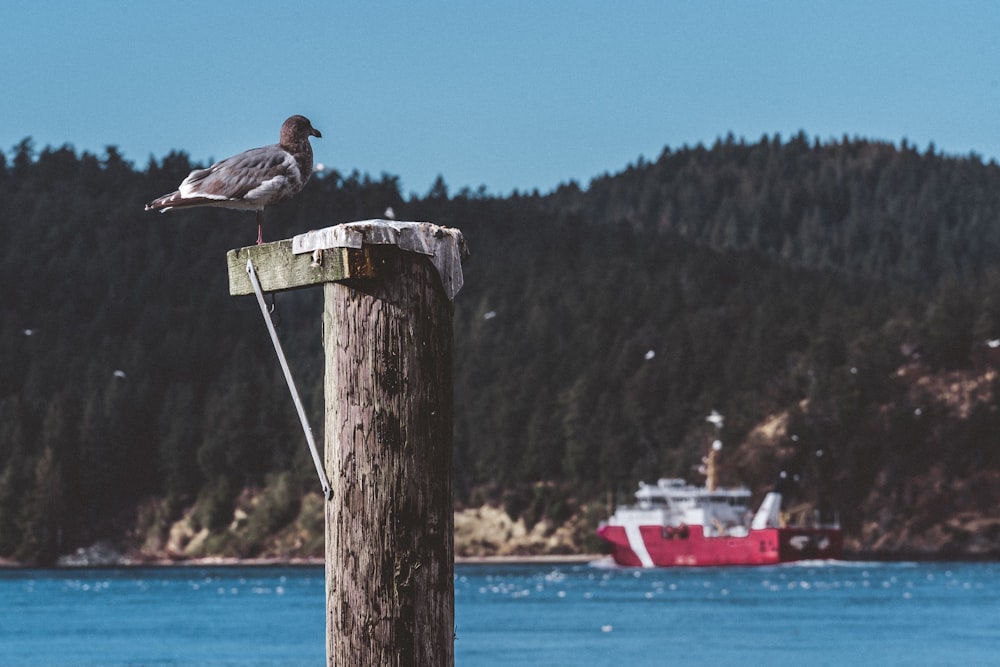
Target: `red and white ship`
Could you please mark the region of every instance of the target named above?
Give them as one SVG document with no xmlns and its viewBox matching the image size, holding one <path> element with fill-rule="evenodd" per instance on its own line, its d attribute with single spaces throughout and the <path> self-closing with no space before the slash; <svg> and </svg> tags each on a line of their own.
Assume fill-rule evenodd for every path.
<svg viewBox="0 0 1000 667">
<path fill-rule="evenodd" d="M 781 563 L 807 559 L 839 559 L 842 554 L 843 536 L 838 525 L 787 526 L 781 514 L 781 494 L 773 491 L 766 495 L 755 514 L 748 509 L 751 493 L 748 488 L 715 488 L 716 457 L 722 444 L 717 441 L 707 460 L 707 479 L 704 487 L 693 486 L 680 479 L 661 479 L 654 485 L 640 482 L 635 505 L 619 506 L 609 520 L 598 527 L 597 534 L 610 544 L 612 557 L 618 565 L 649 567 L 737 565 L 757 565 Z"/>
</svg>

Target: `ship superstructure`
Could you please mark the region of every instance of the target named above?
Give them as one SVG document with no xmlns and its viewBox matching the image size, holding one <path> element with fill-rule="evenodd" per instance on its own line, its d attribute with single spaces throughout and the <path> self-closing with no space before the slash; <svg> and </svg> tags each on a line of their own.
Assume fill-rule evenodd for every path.
<svg viewBox="0 0 1000 667">
<path fill-rule="evenodd" d="M 676 478 L 659 479 L 656 484 L 639 483 L 635 504 L 619 506 L 611 517 L 597 529 L 598 535 L 610 544 L 612 557 L 619 565 L 650 567 L 688 565 L 734 565 L 767 564 L 806 559 L 835 559 L 841 557 L 843 540 L 839 525 L 821 525 L 818 520 L 809 525 L 788 526 L 781 513 L 782 495 L 776 491 L 767 492 L 755 513 L 750 508 L 751 492 L 747 487 L 720 488 L 717 484 L 717 458 L 722 444 L 716 440 L 705 464 L 706 482 L 705 486 L 695 486 Z"/>
</svg>

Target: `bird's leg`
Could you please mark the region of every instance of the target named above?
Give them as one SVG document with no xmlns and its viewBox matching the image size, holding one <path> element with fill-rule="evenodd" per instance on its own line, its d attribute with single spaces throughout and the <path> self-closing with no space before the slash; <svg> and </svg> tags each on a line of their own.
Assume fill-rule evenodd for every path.
<svg viewBox="0 0 1000 667">
<path fill-rule="evenodd" d="M 257 221 L 258 231 L 257 245 L 263 245 L 262 233 L 263 213 L 263 209 L 258 209 L 256 212 L 256 217 Z"/>
</svg>

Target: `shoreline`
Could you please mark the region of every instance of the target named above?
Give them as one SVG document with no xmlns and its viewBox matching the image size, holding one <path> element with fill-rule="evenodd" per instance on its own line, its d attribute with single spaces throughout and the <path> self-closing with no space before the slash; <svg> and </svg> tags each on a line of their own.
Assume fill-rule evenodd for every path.
<svg viewBox="0 0 1000 667">
<path fill-rule="evenodd" d="M 186 568 L 269 567 L 321 567 L 326 563 L 321 557 L 302 557 L 280 558 L 276 557 L 244 558 L 215 556 L 210 557 L 183 559 L 160 558 L 134 559 L 123 557 L 119 560 L 54 564 L 33 566 L 23 564 L 8 558 L 0 558 L 0 572 L 15 570 L 71 570 L 94 569 Z M 498 555 L 470 556 L 456 556 L 453 563 L 457 566 L 476 565 L 575 565 L 599 562 L 613 563 L 610 554 L 591 553 L 584 554 Z M 854 552 L 845 555 L 841 562 L 866 562 L 879 563 L 912 562 L 918 563 L 937 562 L 973 563 L 982 562 L 1000 562 L 1000 555 L 994 554 L 931 556 L 924 554 L 883 554 L 868 552 Z"/>
<path fill-rule="evenodd" d="M 34 569 L 57 570 L 165 568 L 169 567 L 186 568 L 209 567 L 316 567 L 323 566 L 325 562 L 323 558 L 241 558 L 220 556 L 188 559 L 132 559 L 124 557 L 119 561 L 84 563 L 56 564 L 43 566 L 25 565 L 13 560 L 0 558 L 0 570 Z M 454 558 L 455 565 L 484 565 L 583 564 L 611 558 L 606 554 L 590 554 L 536 555 L 460 556 Z"/>
</svg>

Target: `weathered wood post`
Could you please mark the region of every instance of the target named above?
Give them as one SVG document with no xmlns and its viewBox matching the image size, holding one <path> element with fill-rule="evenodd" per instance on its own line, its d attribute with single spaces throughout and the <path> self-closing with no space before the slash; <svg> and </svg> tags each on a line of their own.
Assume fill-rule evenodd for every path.
<svg viewBox="0 0 1000 667">
<path fill-rule="evenodd" d="M 279 242 L 229 251 L 230 294 L 253 293 L 247 272 L 248 258 L 253 264 L 264 292 L 324 284 L 323 336 L 325 356 L 325 469 L 333 494 L 326 506 L 327 665 L 350 666 L 453 665 L 454 601 L 452 451 L 452 299 L 462 283 L 461 258 L 467 253 L 459 231 L 428 224 L 376 220 L 340 225 Z"/>
</svg>

